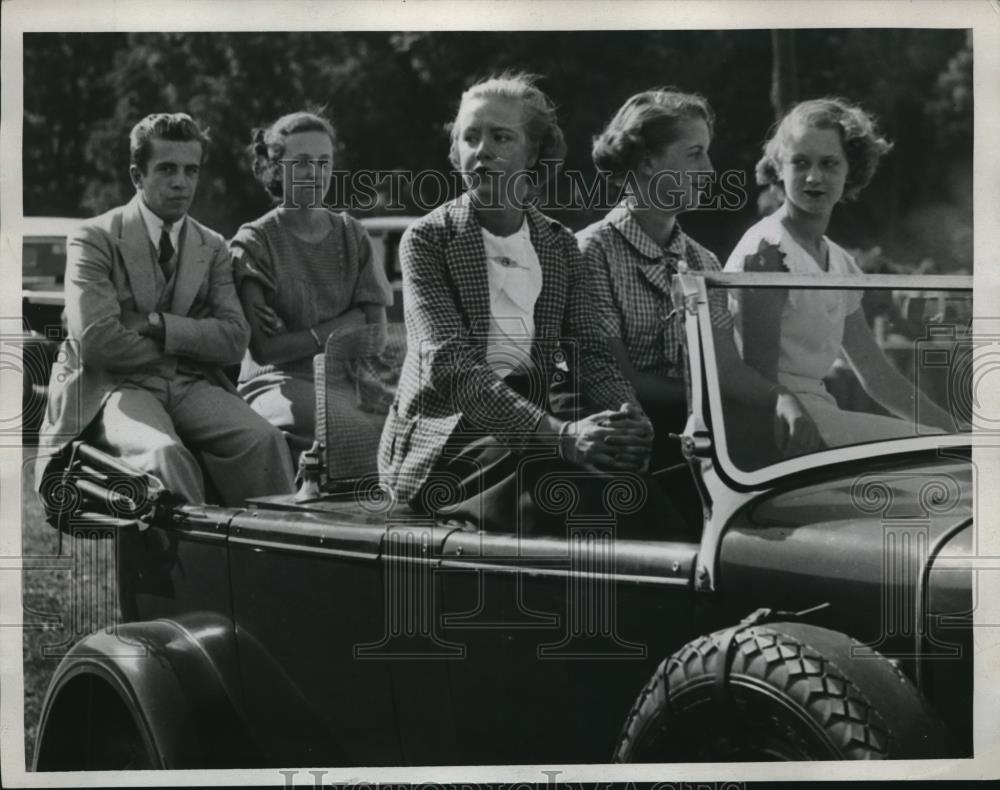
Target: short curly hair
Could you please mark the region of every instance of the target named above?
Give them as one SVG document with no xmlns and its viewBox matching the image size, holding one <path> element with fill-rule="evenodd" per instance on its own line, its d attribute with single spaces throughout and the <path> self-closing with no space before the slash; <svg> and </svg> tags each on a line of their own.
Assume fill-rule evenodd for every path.
<svg viewBox="0 0 1000 790">
<path fill-rule="evenodd" d="M 449 124 L 450 142 L 449 160 L 456 171 L 461 168 L 457 148 L 459 130 L 457 124 L 458 117 L 465 102 L 474 99 L 492 97 L 497 97 L 520 102 L 524 110 L 525 132 L 527 139 L 536 150 L 536 161 L 534 169 L 539 184 L 544 184 L 549 172 L 542 163 L 561 163 L 566 153 L 567 147 L 563 133 L 557 122 L 556 106 L 548 96 L 535 85 L 540 77 L 524 72 L 505 72 L 489 77 L 474 84 L 463 92 L 455 119 Z"/>
<path fill-rule="evenodd" d="M 592 158 L 597 169 L 611 174 L 613 179 L 622 180 L 630 172 L 635 170 L 645 156 L 658 153 L 679 138 L 679 122 L 699 119 L 706 122 L 711 136 L 714 129 L 715 114 L 707 100 L 699 94 L 683 92 L 671 87 L 652 89 L 633 95 L 624 103 L 604 129 L 593 141 Z"/>
<path fill-rule="evenodd" d="M 780 184 L 781 156 L 785 142 L 792 129 L 802 125 L 820 129 L 834 129 L 839 132 L 848 166 L 848 172 L 843 195 L 845 200 L 854 199 L 871 180 L 882 157 L 891 150 L 893 144 L 884 137 L 878 128 L 875 117 L 846 99 L 833 97 L 803 101 L 792 107 L 772 129 L 763 149 L 763 155 L 755 167 L 756 182 L 761 185 Z"/>
<path fill-rule="evenodd" d="M 296 133 L 315 131 L 327 134 L 336 149 L 336 136 L 333 126 L 329 120 L 317 113 L 305 111 L 299 111 L 282 116 L 266 128 L 257 128 L 253 130 L 253 141 L 248 148 L 251 158 L 251 166 L 253 174 L 261 183 L 275 202 L 280 202 L 283 198 L 283 180 L 280 162 L 285 150 L 284 142 L 287 137 Z"/>
</svg>

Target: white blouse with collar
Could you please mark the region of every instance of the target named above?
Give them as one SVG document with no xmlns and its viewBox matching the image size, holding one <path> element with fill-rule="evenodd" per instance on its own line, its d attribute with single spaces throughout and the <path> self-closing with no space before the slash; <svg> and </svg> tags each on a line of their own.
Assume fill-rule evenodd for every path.
<svg viewBox="0 0 1000 790">
<path fill-rule="evenodd" d="M 542 287 L 542 273 L 538 257 L 530 239 L 528 224 L 526 218 L 520 228 L 511 236 L 497 236 L 482 228 L 482 233 L 486 254 L 491 311 L 490 334 L 487 345 L 487 361 L 497 375 L 504 377 L 514 372 L 524 372 L 532 367 L 531 349 L 534 338 L 534 306 Z"/>
</svg>

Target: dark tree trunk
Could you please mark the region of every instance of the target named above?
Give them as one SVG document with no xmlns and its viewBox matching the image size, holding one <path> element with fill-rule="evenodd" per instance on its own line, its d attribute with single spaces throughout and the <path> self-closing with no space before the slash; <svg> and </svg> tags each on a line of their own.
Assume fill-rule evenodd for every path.
<svg viewBox="0 0 1000 790">
<path fill-rule="evenodd" d="M 797 60 L 795 50 L 795 31 L 791 29 L 771 29 L 772 61 L 771 100 L 776 120 L 780 120 L 786 109 L 798 99 L 798 83 Z"/>
</svg>

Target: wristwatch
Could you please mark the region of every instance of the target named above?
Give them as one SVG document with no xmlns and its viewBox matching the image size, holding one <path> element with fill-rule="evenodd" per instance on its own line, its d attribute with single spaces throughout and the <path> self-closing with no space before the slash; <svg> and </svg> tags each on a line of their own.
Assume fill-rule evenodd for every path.
<svg viewBox="0 0 1000 790">
<path fill-rule="evenodd" d="M 156 331 L 162 330 L 164 326 L 162 314 L 159 312 L 150 312 L 147 316 L 147 321 L 151 329 L 158 330 Z"/>
</svg>

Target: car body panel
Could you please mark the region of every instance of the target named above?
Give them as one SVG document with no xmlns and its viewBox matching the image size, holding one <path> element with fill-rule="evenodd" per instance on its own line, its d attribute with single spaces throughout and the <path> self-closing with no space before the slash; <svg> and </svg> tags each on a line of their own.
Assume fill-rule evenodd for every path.
<svg viewBox="0 0 1000 790">
<path fill-rule="evenodd" d="M 449 662 L 453 712 L 463 724 L 458 734 L 458 753 L 468 762 L 578 762 L 590 755 L 601 762 L 610 759 L 610 747 L 634 697 L 668 647 L 682 644 L 693 634 L 691 576 L 697 545 L 681 543 L 611 540 L 608 525 L 584 525 L 573 528 L 567 538 L 469 531 L 453 531 L 446 540 L 440 575 L 445 641 L 462 649 L 462 658 Z"/>
<path fill-rule="evenodd" d="M 226 538 L 234 510 L 206 505 L 187 509 L 182 517 L 174 518 L 168 523 L 157 523 L 146 529 L 126 529 L 116 532 L 119 601 L 125 621 L 155 620 L 164 617 L 175 618 L 184 613 L 202 611 L 213 612 L 226 619 L 232 619 Z"/>
<path fill-rule="evenodd" d="M 963 753 L 972 754 L 973 739 L 974 661 L 974 614 L 979 601 L 978 580 L 972 565 L 974 554 L 974 529 L 970 519 L 944 535 L 932 550 L 925 582 L 927 619 L 918 619 L 925 627 L 918 632 L 920 659 L 913 670 L 921 690 L 935 704 Z"/>
<path fill-rule="evenodd" d="M 355 647 L 381 639 L 384 603 L 382 566 L 379 561 L 385 530 L 384 524 L 341 524 L 326 514 L 255 509 L 237 515 L 232 521 L 229 548 L 233 610 L 248 720 L 269 764 L 323 764 L 342 752 L 367 765 L 397 765 L 402 759 L 395 726 L 395 708 L 388 664 L 374 660 L 356 660 Z M 275 730 L 274 721 L 286 723 Z"/>
<path fill-rule="evenodd" d="M 840 475 L 790 490 L 776 490 L 760 496 L 734 517 L 723 536 L 719 567 L 720 580 L 730 594 L 747 595 L 747 604 L 805 608 L 829 600 L 842 610 L 834 619 L 843 623 L 853 619 L 856 639 L 879 638 L 884 629 L 906 630 L 892 618 L 914 615 L 919 574 L 936 540 L 971 517 L 971 503 L 967 494 L 971 481 L 970 463 L 955 459 L 928 459 L 922 464 L 909 462 L 899 470 L 866 471 L 863 475 Z M 939 484 L 954 486 L 955 500 L 950 504 L 941 503 L 943 512 L 929 512 L 921 501 L 921 492 Z M 946 614 L 964 611 L 969 602 L 948 600 L 942 592 L 938 605 L 957 606 Z M 865 478 L 876 482 L 885 500 L 877 500 L 866 489 Z M 884 617 L 856 618 L 857 611 L 874 611 L 884 611 Z M 872 633 L 856 632 L 862 625 Z"/>
</svg>

